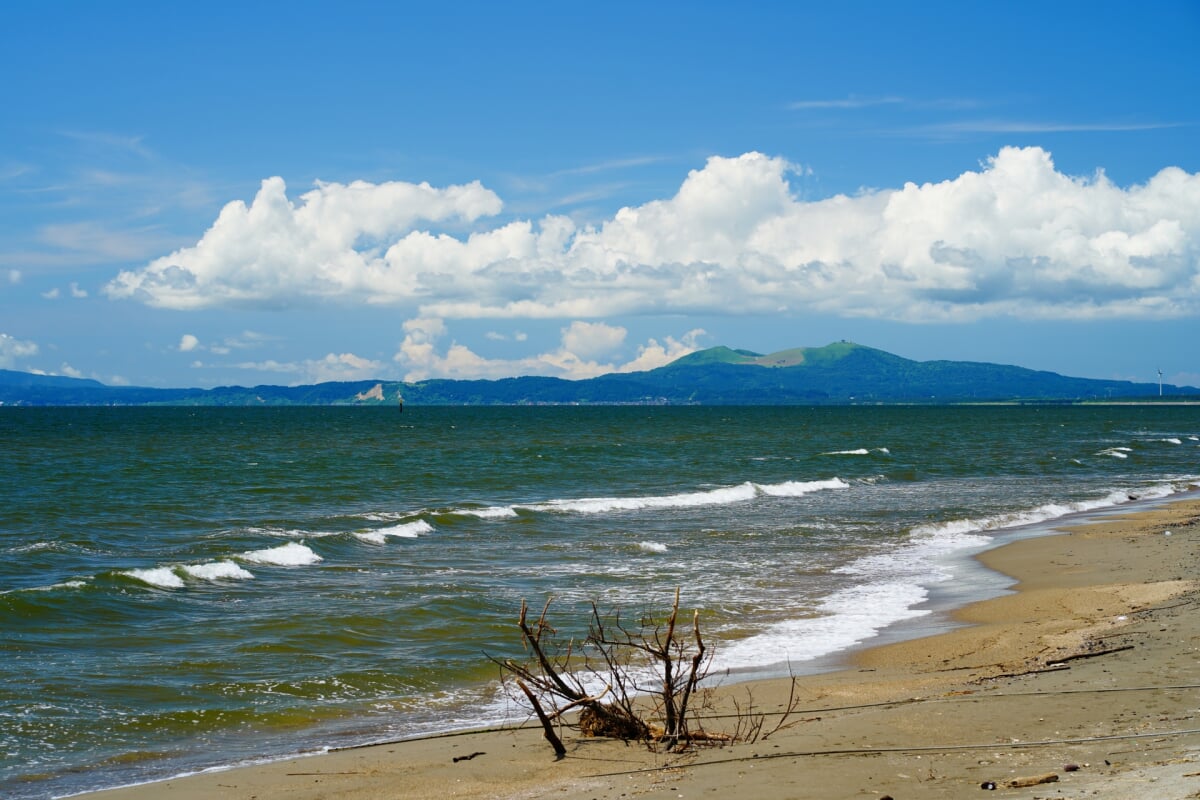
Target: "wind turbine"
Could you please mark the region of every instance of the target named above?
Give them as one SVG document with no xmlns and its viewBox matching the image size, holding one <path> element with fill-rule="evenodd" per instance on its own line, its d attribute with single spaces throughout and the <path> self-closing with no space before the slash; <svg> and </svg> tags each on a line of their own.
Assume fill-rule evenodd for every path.
<svg viewBox="0 0 1200 800">
<path fill-rule="evenodd" d="M 1163 393 L 1162 379 L 1163 373 L 1160 367 L 1157 371 L 1159 380 L 1159 396 L 1162 397 Z"/>
</svg>

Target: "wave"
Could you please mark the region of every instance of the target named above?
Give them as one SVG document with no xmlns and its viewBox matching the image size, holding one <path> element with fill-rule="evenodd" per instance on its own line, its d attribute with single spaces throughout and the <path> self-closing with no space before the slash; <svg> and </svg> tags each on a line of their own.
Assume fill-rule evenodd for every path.
<svg viewBox="0 0 1200 800">
<path fill-rule="evenodd" d="M 1163 498 L 1184 490 L 1174 484 L 1163 484 L 1136 491 L 1114 491 L 1100 498 L 1069 503 L 1050 503 L 1026 510 L 914 527 L 907 542 L 834 569 L 834 573 L 857 577 L 861 582 L 834 593 L 814 607 L 810 616 L 779 622 L 750 637 L 726 644 L 720 652 L 720 668 L 768 667 L 786 660 L 794 662 L 810 660 L 843 650 L 868 640 L 890 625 L 929 614 L 930 610 L 917 607 L 929 598 L 929 586 L 953 578 L 952 565 L 944 558 L 956 551 L 987 546 L 989 539 L 983 532 L 1043 522 L 1079 513 L 1111 507 L 1134 501 Z"/>
<path fill-rule="evenodd" d="M 548 500 L 543 502 L 490 507 L 479 509 L 456 509 L 453 513 L 471 515 L 486 519 L 516 516 L 519 510 L 547 513 L 603 514 L 613 512 L 664 509 L 678 509 L 741 503 L 761 497 L 796 497 L 823 490 L 849 488 L 849 484 L 836 477 L 831 479 L 812 481 L 791 481 L 775 484 L 760 484 L 748 481 L 737 485 L 706 490 L 665 495 L 651 495 L 624 497 L 600 497 Z"/>
<path fill-rule="evenodd" d="M 1 551 L 7 554 L 21 554 L 43 552 L 52 552 L 61 551 L 65 549 L 62 543 L 46 541 L 40 541 L 27 544 L 14 546 L 5 548 Z"/>
<path fill-rule="evenodd" d="M 65 589 L 72 589 L 81 588 L 87 586 L 87 581 L 79 579 L 74 579 L 48 585 L 38 586 L 22 587 L 4 590 L 0 590 L 0 595 L 14 594 L 26 592 L 48 592 Z"/>
<path fill-rule="evenodd" d="M 1128 447 L 1113 447 L 1111 448 L 1107 448 L 1096 453 L 1096 455 L 1106 455 L 1121 459 L 1128 459 L 1128 453 L 1132 452 L 1132 448 Z"/>
<path fill-rule="evenodd" d="M 1011 528 L 1041 523 L 1075 514 L 1118 506 L 1136 500 L 1149 500 L 1167 497 L 1181 490 L 1172 484 L 1162 484 L 1135 491 L 1115 490 L 1103 497 L 1067 503 L 1048 503 L 1029 509 L 977 518 L 968 518 L 914 527 L 910 533 L 914 536 L 936 537 Z"/>
<path fill-rule="evenodd" d="M 128 570 L 119 573 L 151 586 L 170 589 L 183 588 L 185 584 L 182 578 L 173 567 L 156 567 L 152 568 Z"/>
<path fill-rule="evenodd" d="M 517 512 L 513 506 L 490 506 L 479 508 L 462 508 L 454 509 L 451 513 L 462 515 L 477 517 L 481 519 L 490 519 L 509 518 L 518 516 Z"/>
<path fill-rule="evenodd" d="M 327 530 L 321 531 L 293 528 L 251 526 L 244 529 L 246 533 L 281 538 L 297 539 L 310 538 L 322 538 L 341 535 L 346 531 L 334 530 Z"/>
<path fill-rule="evenodd" d="M 872 452 L 874 452 L 886 455 L 890 455 L 890 450 L 885 447 L 872 448 L 874 449 L 863 448 L 823 452 L 819 455 L 868 455 Z"/>
<path fill-rule="evenodd" d="M 796 481 L 774 484 L 756 484 L 759 491 L 765 496 L 778 497 L 796 497 L 815 492 L 830 489 L 847 489 L 851 485 L 836 477 L 828 480 L 800 482 Z"/>
<path fill-rule="evenodd" d="M 655 542 L 647 541 L 642 541 L 637 544 L 638 549 L 645 552 L 658 554 L 665 553 L 668 551 L 667 545 Z"/>
<path fill-rule="evenodd" d="M 228 580 L 246 580 L 253 579 L 254 575 L 232 561 L 225 560 L 223 561 L 213 562 L 195 565 L 184 565 L 180 568 L 189 576 L 199 579 L 211 581 Z"/>
<path fill-rule="evenodd" d="M 385 528 L 368 531 L 359 531 L 352 534 L 357 538 L 368 543 L 380 545 L 385 544 L 389 537 L 408 538 L 416 538 L 420 535 L 433 532 L 434 528 L 427 522 L 423 520 L 418 520 L 411 522 L 405 523 Z"/>
<path fill-rule="evenodd" d="M 291 542 L 272 548 L 245 552 L 240 556 L 241 560 L 259 564 L 275 566 L 303 566 L 321 562 L 323 558 L 301 542 Z"/>
<path fill-rule="evenodd" d="M 165 589 L 177 589 L 186 587 L 185 577 L 203 581 L 215 582 L 229 580 L 247 580 L 255 578 L 253 574 L 232 561 L 224 560 L 198 564 L 184 564 L 127 570 L 117 573 L 149 585 Z"/>
<path fill-rule="evenodd" d="M 807 661 L 847 649 L 875 636 L 884 628 L 905 620 L 927 615 L 929 610 L 914 608 L 928 598 L 928 591 L 918 584 L 904 581 L 885 581 L 849 587 L 833 593 L 814 608 L 815 616 L 783 621 L 772 625 L 761 633 L 726 644 L 718 654 L 718 669 L 762 667 L 783 663 Z"/>
</svg>

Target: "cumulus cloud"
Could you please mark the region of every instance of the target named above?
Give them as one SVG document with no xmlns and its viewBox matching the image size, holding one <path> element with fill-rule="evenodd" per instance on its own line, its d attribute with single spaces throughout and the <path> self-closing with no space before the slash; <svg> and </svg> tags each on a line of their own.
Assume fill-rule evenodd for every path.
<svg viewBox="0 0 1200 800">
<path fill-rule="evenodd" d="M 298 297 L 378 293 L 389 274 L 381 269 L 380 248 L 411 230 L 417 221 L 470 220 L 500 212 L 500 198 L 477 183 L 437 190 L 425 183 L 320 183 L 294 204 L 287 198 L 284 180 L 276 177 L 265 180 L 249 207 L 241 201 L 229 202 L 198 244 L 153 261 L 144 270 L 121 273 L 105 288 L 110 297 L 134 297 L 151 305 L 170 308 L 195 308 L 232 304 L 276 305 Z"/>
<path fill-rule="evenodd" d="M 351 353 L 329 353 L 323 359 L 306 361 L 303 368 L 314 382 L 335 381 L 352 381 L 369 379 L 377 376 L 383 367 L 381 362 L 357 356 Z"/>
<path fill-rule="evenodd" d="M 617 372 L 630 372 L 651 370 L 669 363 L 699 349 L 699 338 L 705 335 L 704 329 L 694 329 L 683 336 L 680 341 L 668 336 L 663 344 L 652 338 L 644 345 L 639 347 L 637 358 L 616 369 Z"/>
<path fill-rule="evenodd" d="M 628 331 L 622 327 L 608 325 L 604 323 L 593 323 L 582 321 L 573 321 L 568 328 L 562 330 L 562 345 L 564 349 L 582 357 L 593 357 L 605 355 L 617 349 L 623 343 Z"/>
<path fill-rule="evenodd" d="M 518 359 L 487 359 L 455 341 L 443 348 L 438 342 L 448 334 L 445 322 L 437 318 L 420 318 L 406 321 L 403 327 L 405 335 L 393 360 L 405 370 L 404 381 L 417 381 L 433 378 L 472 379 L 496 379 L 518 374 L 580 379 L 610 373 L 646 370 L 661 366 L 698 349 L 697 340 L 705 332 L 697 328 L 678 340 L 669 336 L 663 345 L 652 339 L 638 347 L 638 356 L 627 363 L 597 360 L 599 356 L 610 354 L 624 342 L 627 332 L 623 327 L 576 321 L 561 330 L 560 346 L 551 351 Z"/>
<path fill-rule="evenodd" d="M 500 199 L 477 183 L 437 189 L 424 184 L 319 184 L 293 205 L 280 178 L 268 179 L 250 205 L 230 203 L 198 244 L 121 274 L 106 287 L 106 293 L 172 309 L 247 303 L 262 306 L 331 299 L 415 307 L 422 319 L 472 318 L 594 320 L 624 314 L 689 313 L 758 314 L 814 312 L 902 320 L 968 320 L 996 316 L 1055 318 L 1183 316 L 1200 312 L 1200 176 L 1169 166 L 1140 185 L 1119 188 L 1102 173 L 1078 178 L 1058 172 L 1048 151 L 1032 148 L 1005 148 L 978 167 L 948 180 L 809 201 L 798 198 L 788 180 L 798 169 L 784 159 L 751 152 L 735 158 L 713 157 L 686 177 L 675 196 L 621 209 L 598 225 L 580 226 L 563 217 L 510 221 L 456 235 L 430 227 L 444 221 L 472 222 L 500 212 Z"/>
<path fill-rule="evenodd" d="M 39 350 L 37 343 L 18 339 L 5 333 L 0 333 L 0 368 L 13 369 L 19 359 L 27 358 L 38 354 Z"/>
<path fill-rule="evenodd" d="M 200 347 L 200 341 L 194 334 L 184 334 L 181 338 L 178 346 L 179 352 L 191 352 Z"/>
<path fill-rule="evenodd" d="M 335 381 L 356 381 L 377 378 L 384 365 L 380 362 L 364 358 L 351 353 L 335 354 L 331 353 L 320 359 L 311 359 L 295 362 L 283 362 L 275 360 L 269 360 L 253 362 L 242 362 L 235 365 L 239 369 L 262 372 L 269 372 L 294 376 L 291 385 Z M 204 366 L 197 361 L 193 366 Z"/>
</svg>

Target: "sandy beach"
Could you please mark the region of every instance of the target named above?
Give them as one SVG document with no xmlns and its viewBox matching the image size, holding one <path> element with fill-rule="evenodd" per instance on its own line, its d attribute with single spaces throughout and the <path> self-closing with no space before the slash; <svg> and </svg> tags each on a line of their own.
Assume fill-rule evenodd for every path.
<svg viewBox="0 0 1200 800">
<path fill-rule="evenodd" d="M 1200 552 L 1200 499 L 1190 494 L 1186 499 L 1045 536 L 1015 541 L 979 557 L 986 566 L 1017 580 L 1013 592 L 956 611 L 962 626 L 938 635 L 879 646 L 856 653 L 845 669 L 798 679 L 799 705 L 781 730 L 758 742 L 699 748 L 682 754 L 651 753 L 644 745 L 585 738 L 566 730 L 567 757 L 556 761 L 538 726 L 475 732 L 352 749 L 90 794 L 96 800 L 231 798 L 235 800 L 431 798 L 685 798 L 741 796 L 759 798 L 956 798 L 991 795 L 1024 798 L 1200 798 L 1200 602 L 1196 569 Z M 721 688 L 718 709 L 732 710 L 734 701 L 767 712 L 765 730 L 777 724 L 771 713 L 786 706 L 790 681 L 773 679 Z M 707 720 L 707 730 L 732 729 L 731 718 Z"/>
</svg>

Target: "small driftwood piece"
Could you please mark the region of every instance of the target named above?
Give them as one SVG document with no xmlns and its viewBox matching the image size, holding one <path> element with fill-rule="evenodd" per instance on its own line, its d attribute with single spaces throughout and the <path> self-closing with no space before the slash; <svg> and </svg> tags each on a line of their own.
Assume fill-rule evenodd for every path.
<svg viewBox="0 0 1200 800">
<path fill-rule="evenodd" d="M 1061 664 L 1072 661 L 1098 657 L 1128 650 L 1134 649 L 1134 645 L 1126 645 L 1118 647 L 1089 652 L 1079 653 L 1055 659 L 1049 662 L 1050 666 Z"/>
<path fill-rule="evenodd" d="M 1047 773 L 1041 775 L 1022 777 L 1011 779 L 1005 782 L 1004 786 L 1008 788 L 1021 788 L 1056 782 L 1059 782 L 1059 776 L 1055 773 Z"/>
</svg>

